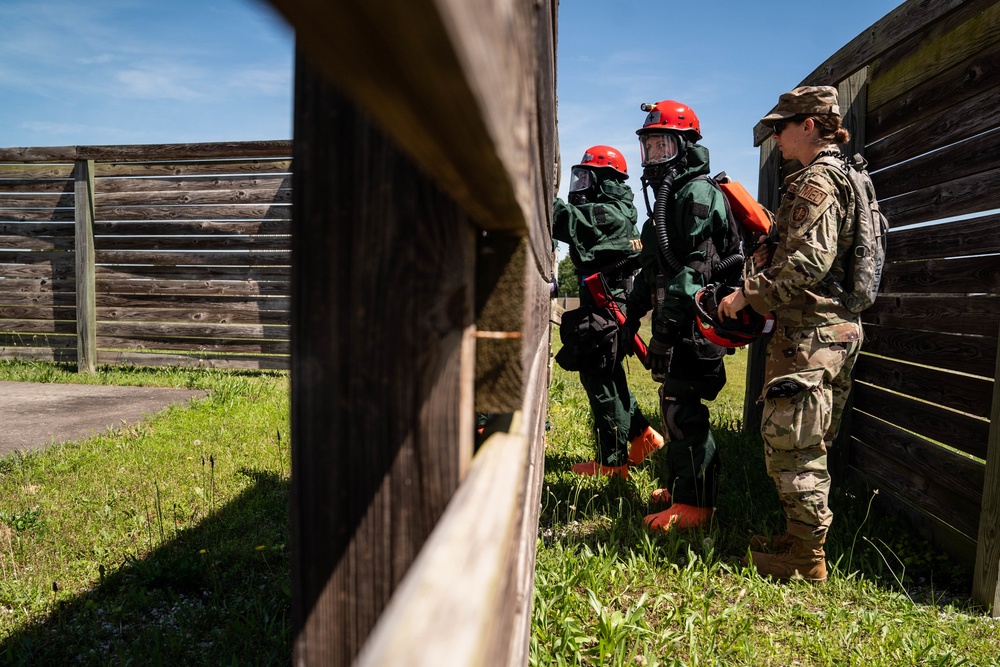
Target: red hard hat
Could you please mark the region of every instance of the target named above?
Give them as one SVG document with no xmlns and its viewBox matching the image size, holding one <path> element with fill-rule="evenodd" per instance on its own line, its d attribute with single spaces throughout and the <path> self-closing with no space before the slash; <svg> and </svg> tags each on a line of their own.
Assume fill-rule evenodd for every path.
<svg viewBox="0 0 1000 667">
<path fill-rule="evenodd" d="M 682 103 L 671 100 L 663 100 L 651 105 L 644 102 L 642 109 L 648 112 L 642 128 L 635 133 L 639 134 L 659 130 L 673 130 L 693 133 L 697 141 L 701 139 L 700 122 L 693 109 Z"/>
<path fill-rule="evenodd" d="M 696 318 L 699 331 L 710 341 L 723 347 L 732 348 L 744 347 L 758 338 L 769 333 L 774 329 L 775 317 L 772 312 L 762 316 L 748 306 L 738 312 L 735 318 L 720 318 L 718 314 L 718 303 L 736 289 L 727 285 L 709 285 L 699 290 L 695 295 Z"/>
<path fill-rule="evenodd" d="M 613 169 L 627 178 L 628 175 L 626 162 L 620 151 L 610 146 L 604 145 L 595 145 L 586 150 L 579 164 L 574 166 L 607 167 Z"/>
</svg>

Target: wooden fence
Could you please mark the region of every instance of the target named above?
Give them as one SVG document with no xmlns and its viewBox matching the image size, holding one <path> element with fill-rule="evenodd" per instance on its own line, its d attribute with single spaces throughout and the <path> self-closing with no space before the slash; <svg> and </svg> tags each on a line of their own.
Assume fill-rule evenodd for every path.
<svg viewBox="0 0 1000 667">
<path fill-rule="evenodd" d="M 995 0 L 909 0 L 857 37 L 809 75 L 800 85 L 837 85 L 846 124 L 854 136 L 848 150 L 865 154 L 883 208 L 890 221 L 887 262 L 878 301 L 863 316 L 866 340 L 857 366 L 853 405 L 835 449 L 841 464 L 898 500 L 952 554 L 975 562 L 974 597 L 1000 616 L 1000 392 L 995 390 L 1000 373 L 1000 231 L 1000 3 Z M 768 128 L 757 126 L 754 140 L 762 146 L 759 200 L 775 205 L 783 166 Z M 755 399 L 761 383 L 759 352 L 755 354 L 748 399 Z"/>
<path fill-rule="evenodd" d="M 558 169 L 555 147 L 555 0 L 373 0 L 355 3 L 271 0 L 295 27 L 298 48 L 295 86 L 292 391 L 292 478 L 291 501 L 294 665 L 524 665 L 527 660 L 549 371 L 549 281 L 554 262 L 549 217 Z M 493 415 L 482 440 L 475 439 L 477 413 Z"/>
<path fill-rule="evenodd" d="M 289 368 L 291 258 L 291 141 L 219 144 L 146 145 L 0 149 L 0 358 L 25 358 L 77 362 L 81 370 L 92 371 L 97 364 L 174 365 L 239 368 Z"/>
</svg>

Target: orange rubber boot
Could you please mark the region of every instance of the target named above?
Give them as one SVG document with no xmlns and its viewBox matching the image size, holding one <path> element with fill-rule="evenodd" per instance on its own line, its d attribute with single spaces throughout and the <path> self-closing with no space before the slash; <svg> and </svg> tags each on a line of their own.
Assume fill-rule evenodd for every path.
<svg viewBox="0 0 1000 667">
<path fill-rule="evenodd" d="M 652 492 L 650 499 L 651 504 L 660 504 L 665 505 L 671 503 L 671 495 L 669 489 L 661 488 L 662 489 L 657 489 Z"/>
<path fill-rule="evenodd" d="M 596 461 L 589 461 L 572 465 L 572 471 L 575 473 L 590 476 L 600 475 L 605 476 L 617 476 L 626 480 L 628 479 L 628 465 L 616 466 L 607 466 L 600 464 Z"/>
<path fill-rule="evenodd" d="M 628 456 L 628 461 L 630 465 L 637 465 L 641 463 L 651 454 L 661 449 L 665 443 L 665 438 L 658 432 L 648 425 L 643 432 L 631 440 L 631 444 Z"/>
<path fill-rule="evenodd" d="M 655 531 L 668 532 L 674 530 L 685 530 L 697 528 L 708 528 L 714 512 L 713 508 L 692 506 L 679 503 L 675 503 L 671 508 L 662 512 L 646 516 L 644 520 L 650 530 Z"/>
</svg>

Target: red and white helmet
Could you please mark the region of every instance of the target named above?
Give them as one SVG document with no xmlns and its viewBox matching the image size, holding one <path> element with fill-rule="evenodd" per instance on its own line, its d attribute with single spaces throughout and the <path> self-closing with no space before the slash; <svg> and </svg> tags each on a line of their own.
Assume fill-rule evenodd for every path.
<svg viewBox="0 0 1000 667">
<path fill-rule="evenodd" d="M 699 290 L 695 295 L 696 319 L 699 330 L 705 338 L 722 347 L 733 348 L 743 347 L 774 330 L 775 318 L 773 313 L 761 315 L 748 306 L 738 312 L 735 318 L 719 318 L 718 305 L 721 300 L 737 289 L 727 285 L 709 285 Z"/>
<path fill-rule="evenodd" d="M 610 146 L 604 145 L 595 145 L 586 150 L 579 164 L 573 166 L 578 167 L 588 166 L 591 167 L 608 167 L 616 171 L 627 179 L 628 175 L 626 162 L 620 151 Z"/>
</svg>

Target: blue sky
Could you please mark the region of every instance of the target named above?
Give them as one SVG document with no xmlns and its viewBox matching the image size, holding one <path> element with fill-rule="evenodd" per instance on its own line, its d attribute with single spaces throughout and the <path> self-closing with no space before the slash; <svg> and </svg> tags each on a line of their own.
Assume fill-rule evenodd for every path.
<svg viewBox="0 0 1000 667">
<path fill-rule="evenodd" d="M 255 0 L 0 0 L 0 24 L 5 28 L 0 47 L 0 146 L 10 147 L 290 139 L 292 130 L 293 33 L 266 2 Z"/>
<path fill-rule="evenodd" d="M 264 0 L 0 0 L 0 23 L 5 29 L 0 45 L 0 147 L 288 139 L 292 131 L 293 32 Z M 699 116 L 715 172 L 724 170 L 756 193 L 758 151 L 752 145 L 752 127 L 776 100 L 840 47 L 898 5 L 897 0 L 844 0 L 826 5 L 783 0 L 718 0 L 708 3 L 637 0 L 561 0 L 559 8 L 558 67 L 559 135 L 563 169 L 559 192 L 565 197 L 569 169 L 591 144 L 616 145 L 627 158 L 642 215 L 636 130 L 644 118 L 640 103 L 674 98 L 691 106 Z"/>
<path fill-rule="evenodd" d="M 724 171 L 756 195 L 759 150 L 753 147 L 752 128 L 772 107 L 781 93 L 791 89 L 840 48 L 900 4 L 902 0 L 844 0 L 822 3 L 781 0 L 718 0 L 707 2 L 562 0 L 559 9 L 558 78 L 560 147 L 562 160 L 561 195 L 565 197 L 570 169 L 593 144 L 609 144 L 621 150 L 627 161 L 641 221 L 645 214 L 639 181 L 641 173 L 636 132 L 645 118 L 639 103 L 673 99 L 691 106 L 702 124 L 703 144 L 709 148 L 713 173 Z"/>
</svg>

